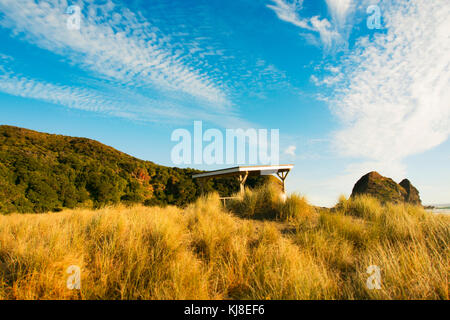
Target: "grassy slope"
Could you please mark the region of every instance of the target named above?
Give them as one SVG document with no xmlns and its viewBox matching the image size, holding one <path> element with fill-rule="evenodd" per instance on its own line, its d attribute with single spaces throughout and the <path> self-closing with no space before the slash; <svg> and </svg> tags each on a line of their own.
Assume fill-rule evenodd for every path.
<svg viewBox="0 0 450 320">
<path fill-rule="evenodd" d="M 200 195 L 198 181 L 192 179 L 192 175 L 200 170 L 172 168 L 137 159 L 94 140 L 42 133 L 26 129 L 9 126 L 0 126 L 0 213 L 22 212 L 20 213 L 56 211 L 66 208 L 85 207 L 96 208 L 121 202 L 130 203 L 144 203 L 148 205 L 171 205 L 184 206 L 193 201 Z M 236 179 L 213 179 L 206 187 L 207 191 L 217 190 L 223 195 L 229 195 L 239 189 Z M 267 177 L 250 177 L 247 183 L 251 187 L 266 181 Z"/>
<path fill-rule="evenodd" d="M 209 299 L 413 299 L 449 299 L 448 280 L 450 224 L 449 217 L 430 214 L 418 207 L 407 205 L 382 205 L 375 199 L 364 197 L 349 200 L 341 199 L 334 211 L 317 210 L 309 206 L 302 197 L 293 194 L 282 204 L 271 190 L 265 188 L 255 191 L 248 191 L 242 200 L 228 204 L 228 209 L 223 208 L 217 195 L 210 195 L 183 209 L 172 207 L 110 207 L 95 211 L 81 209 L 40 215 L 18 215 L 0 216 L 0 299 Z M 67 290 L 66 285 L 66 269 L 71 265 L 81 266 L 82 290 Z M 369 290 L 366 286 L 368 265 L 378 265 L 381 269 L 382 290 Z"/>
</svg>

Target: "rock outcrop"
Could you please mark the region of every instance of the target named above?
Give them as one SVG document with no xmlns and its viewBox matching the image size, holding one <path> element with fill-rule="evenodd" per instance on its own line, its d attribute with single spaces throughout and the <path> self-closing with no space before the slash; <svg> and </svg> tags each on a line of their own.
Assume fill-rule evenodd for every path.
<svg viewBox="0 0 450 320">
<path fill-rule="evenodd" d="M 367 194 L 376 198 L 385 203 L 389 202 L 398 203 L 406 202 L 418 205 L 422 204 L 421 203 L 418 190 L 413 186 L 409 180 L 405 179 L 399 184 L 390 178 L 385 177 L 374 171 L 372 171 L 360 178 L 355 185 L 352 191 L 351 197 L 363 194 Z"/>
<path fill-rule="evenodd" d="M 402 186 L 405 190 L 407 193 L 406 198 L 405 196 L 405 201 L 411 203 L 418 205 L 421 205 L 421 200 L 419 195 L 419 191 L 414 187 L 408 179 L 405 179 L 400 182 L 400 186 Z"/>
</svg>

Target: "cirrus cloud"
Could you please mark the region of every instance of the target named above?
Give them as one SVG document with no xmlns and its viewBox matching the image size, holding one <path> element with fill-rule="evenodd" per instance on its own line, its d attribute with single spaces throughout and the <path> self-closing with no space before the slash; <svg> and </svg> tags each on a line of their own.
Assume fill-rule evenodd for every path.
<svg viewBox="0 0 450 320">
<path fill-rule="evenodd" d="M 404 1 L 400 2 L 389 1 L 383 8 L 385 22 L 388 30 L 386 34 L 377 34 L 371 39 L 367 37 L 360 40 L 355 49 L 345 60 L 340 74 L 343 79 L 336 85 L 331 104 L 333 112 L 342 120 L 343 128 L 335 134 L 335 147 L 343 156 L 360 157 L 385 162 L 398 161 L 410 155 L 423 152 L 444 142 L 450 134 L 450 59 L 449 22 L 450 8 L 447 1 L 441 0 L 432 1 L 418 0 L 413 2 Z"/>
<path fill-rule="evenodd" d="M 21 37 L 42 48 L 63 56 L 74 64 L 79 65 L 98 74 L 126 85 L 137 87 L 155 86 L 162 90 L 189 96 L 208 103 L 209 107 L 223 108 L 230 105 L 226 95 L 216 83 L 214 79 L 192 66 L 173 50 L 156 28 L 141 16 L 110 0 L 98 6 L 94 1 L 77 1 L 82 8 L 81 30 L 69 30 L 66 26 L 68 15 L 64 14 L 69 4 L 64 0 L 49 0 L 36 2 L 27 0 L 1 0 L 0 5 L 1 16 L 0 25 L 11 30 L 13 34 Z"/>
<path fill-rule="evenodd" d="M 321 43 L 326 51 L 340 47 L 345 43 L 349 33 L 349 29 L 347 26 L 348 18 L 354 11 L 354 0 L 326 0 L 329 12 L 331 16 L 331 20 L 317 16 L 306 18 L 300 16 L 300 12 L 303 4 L 303 0 L 272 0 L 272 4 L 266 6 L 273 10 L 279 19 L 292 24 L 306 31 L 299 34 L 310 43 L 315 44 Z M 320 41 L 317 40 L 317 33 Z"/>
</svg>

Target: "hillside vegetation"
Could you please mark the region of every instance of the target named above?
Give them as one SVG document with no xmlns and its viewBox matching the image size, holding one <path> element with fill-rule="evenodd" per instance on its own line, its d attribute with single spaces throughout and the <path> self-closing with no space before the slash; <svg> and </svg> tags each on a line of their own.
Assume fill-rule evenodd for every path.
<svg viewBox="0 0 450 320">
<path fill-rule="evenodd" d="M 0 213 L 21 212 L 36 212 L 59 211 L 63 208 L 99 208 L 106 205 L 121 203 L 129 204 L 138 203 L 148 205 L 170 205 L 185 206 L 198 198 L 200 193 L 198 183 L 191 178 L 194 173 L 201 172 L 193 169 L 184 169 L 161 166 L 148 161 L 139 160 L 96 141 L 88 139 L 41 133 L 21 128 L 0 125 Z M 217 190 L 223 196 L 230 195 L 238 190 L 238 182 L 232 179 L 214 179 L 205 186 L 206 191 Z M 267 181 L 267 177 L 251 178 L 247 182 L 247 186 L 255 186 Z"/>
<path fill-rule="evenodd" d="M 342 198 L 332 211 L 311 207 L 303 197 L 293 194 L 284 203 L 279 200 L 278 193 L 267 186 L 252 191 L 247 190 L 245 195 L 223 207 L 216 193 L 200 199 L 183 209 L 178 207 L 112 206 L 96 210 L 78 209 L 38 215 L 16 214 L 0 216 L 0 299 L 448 299 L 450 221 L 448 216 L 430 214 L 420 207 L 407 204 L 393 204 L 381 205 L 378 200 L 365 196 L 348 199 Z M 67 267 L 77 265 L 81 270 L 81 290 L 70 290 L 66 287 Z M 369 276 L 366 272 L 369 265 L 379 266 L 381 273 L 381 289 L 370 290 L 365 284 Z"/>
</svg>

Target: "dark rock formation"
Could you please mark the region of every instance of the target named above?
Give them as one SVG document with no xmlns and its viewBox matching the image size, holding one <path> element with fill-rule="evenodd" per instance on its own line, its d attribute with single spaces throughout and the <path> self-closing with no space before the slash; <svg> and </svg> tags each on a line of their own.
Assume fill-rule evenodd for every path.
<svg viewBox="0 0 450 320">
<path fill-rule="evenodd" d="M 399 184 L 390 178 L 385 177 L 374 171 L 373 171 L 360 178 L 355 185 L 352 191 L 351 197 L 354 197 L 358 195 L 365 194 L 372 196 L 378 199 L 383 203 L 391 202 L 396 203 L 406 202 L 418 205 L 422 204 L 421 203 L 418 190 L 411 184 L 409 180 L 405 179 Z"/>
<path fill-rule="evenodd" d="M 419 191 L 414 187 L 408 179 L 405 179 L 400 182 L 400 186 L 402 186 L 405 190 L 407 193 L 406 198 L 405 196 L 405 201 L 411 203 L 418 205 L 421 205 L 421 200 L 419 195 Z"/>
<path fill-rule="evenodd" d="M 407 194 L 405 190 L 393 180 L 382 176 L 378 172 L 373 171 L 365 175 L 357 181 L 352 191 L 351 197 L 362 194 L 367 194 L 379 199 L 380 201 L 385 202 L 394 202 L 396 203 L 403 202 Z"/>
</svg>

